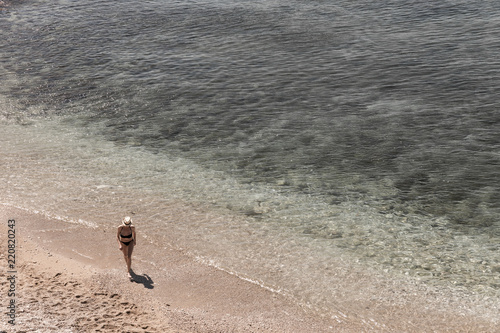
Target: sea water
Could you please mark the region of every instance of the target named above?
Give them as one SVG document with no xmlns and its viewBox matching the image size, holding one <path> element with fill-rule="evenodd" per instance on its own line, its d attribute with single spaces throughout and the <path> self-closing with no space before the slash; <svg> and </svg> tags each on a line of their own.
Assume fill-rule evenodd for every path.
<svg viewBox="0 0 500 333">
<path fill-rule="evenodd" d="M 500 153 L 498 97 L 499 90 L 500 4 L 486 1 L 374 1 L 119 1 L 35 1 L 6 1 L 0 11 L 0 117 L 2 201 L 92 227 L 115 225 L 124 214 L 133 214 L 143 234 L 160 247 L 166 239 L 200 260 L 287 295 L 303 305 L 329 313 L 342 313 L 339 299 L 355 298 L 367 275 L 396 280 L 413 281 L 454 294 L 464 293 L 471 302 L 484 305 L 482 314 L 496 313 L 500 289 Z M 359 282 L 348 291 L 341 282 L 355 277 Z"/>
</svg>

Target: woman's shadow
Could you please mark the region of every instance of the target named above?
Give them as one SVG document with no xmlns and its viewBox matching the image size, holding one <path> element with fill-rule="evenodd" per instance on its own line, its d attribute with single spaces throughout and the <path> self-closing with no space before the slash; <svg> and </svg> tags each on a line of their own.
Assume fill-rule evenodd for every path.
<svg viewBox="0 0 500 333">
<path fill-rule="evenodd" d="M 150 276 L 149 276 L 146 274 L 139 275 L 137 274 L 131 269 L 130 272 L 131 277 L 132 275 L 133 282 L 143 284 L 144 287 L 148 289 L 153 289 L 154 287 L 154 283 Z"/>
</svg>

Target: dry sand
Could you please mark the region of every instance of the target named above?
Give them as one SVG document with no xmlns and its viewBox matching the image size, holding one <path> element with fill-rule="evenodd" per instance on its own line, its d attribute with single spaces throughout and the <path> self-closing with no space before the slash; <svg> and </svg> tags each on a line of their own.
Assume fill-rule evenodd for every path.
<svg viewBox="0 0 500 333">
<path fill-rule="evenodd" d="M 161 251 L 139 236 L 135 252 L 137 259 L 133 263 L 136 282 L 130 282 L 127 277 L 124 261 L 115 239 L 115 230 L 110 228 L 90 228 L 53 219 L 8 206 L 0 205 L 0 289 L 2 313 L 0 320 L 0 331 L 13 332 L 370 332 L 489 332 L 500 331 L 493 323 L 452 314 L 441 315 L 438 321 L 411 312 L 404 318 L 396 316 L 392 322 L 379 327 L 354 321 L 339 323 L 308 312 L 282 295 L 277 294 L 227 273 L 197 262 L 180 251 L 167 247 Z M 15 326 L 10 325 L 5 313 L 9 301 L 8 292 L 10 286 L 7 277 L 7 223 L 9 219 L 16 219 L 16 313 Z M 139 259 L 158 256 L 167 256 L 168 267 L 156 267 L 153 260 Z"/>
</svg>

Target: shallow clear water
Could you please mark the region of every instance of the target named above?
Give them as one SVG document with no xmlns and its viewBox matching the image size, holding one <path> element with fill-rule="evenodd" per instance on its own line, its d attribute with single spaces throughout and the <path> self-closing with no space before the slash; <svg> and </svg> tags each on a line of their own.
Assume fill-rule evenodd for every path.
<svg viewBox="0 0 500 333">
<path fill-rule="evenodd" d="M 334 267 L 356 266 L 398 278 L 416 279 L 439 288 L 455 288 L 495 303 L 500 291 L 500 199 L 498 115 L 499 69 L 499 4 L 485 1 L 413 2 L 291 1 L 156 1 L 141 2 L 75 1 L 37 1 L 12 4 L 0 11 L 0 76 L 2 180 L 7 186 L 1 200 L 91 225 L 114 225 L 123 212 L 135 212 L 145 234 L 160 245 L 165 236 L 200 259 L 282 291 L 309 305 L 332 310 L 337 306 L 333 296 L 344 292 L 332 281 L 344 273 Z"/>
</svg>

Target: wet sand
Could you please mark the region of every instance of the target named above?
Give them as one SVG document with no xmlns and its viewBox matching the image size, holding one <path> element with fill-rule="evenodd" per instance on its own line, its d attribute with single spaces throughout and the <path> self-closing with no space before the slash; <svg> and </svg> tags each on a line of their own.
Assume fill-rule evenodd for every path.
<svg viewBox="0 0 500 333">
<path fill-rule="evenodd" d="M 104 227 L 91 228 L 78 224 L 65 222 L 0 204 L 0 263 L 0 287 L 2 314 L 0 329 L 9 332 L 496 332 L 500 331 L 493 322 L 457 313 L 437 313 L 428 308 L 416 313 L 413 309 L 395 308 L 378 309 L 395 314 L 390 322 L 367 322 L 361 318 L 341 321 L 322 317 L 301 307 L 285 297 L 225 272 L 198 262 L 184 253 L 169 246 L 159 249 L 138 234 L 138 243 L 134 253 L 133 267 L 135 282 L 128 281 L 124 261 L 115 238 L 116 229 Z M 15 326 L 10 325 L 5 311 L 7 307 L 9 283 L 6 277 L 8 271 L 6 254 L 7 236 L 7 222 L 10 218 L 16 220 L 16 311 Z M 163 268 L 155 264 L 155 257 L 167 263 Z"/>
</svg>

